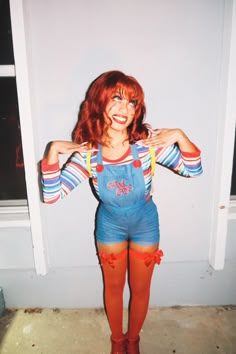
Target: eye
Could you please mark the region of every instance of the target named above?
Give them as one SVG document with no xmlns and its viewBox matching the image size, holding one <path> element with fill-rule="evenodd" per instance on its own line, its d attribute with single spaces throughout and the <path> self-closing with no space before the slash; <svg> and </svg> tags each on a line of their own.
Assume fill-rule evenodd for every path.
<svg viewBox="0 0 236 354">
<path fill-rule="evenodd" d="M 118 95 L 115 95 L 111 98 L 115 101 L 117 101 L 119 102 L 123 99 L 122 98 L 121 96 L 117 94 Z"/>
<path fill-rule="evenodd" d="M 130 106 L 135 107 L 137 106 L 137 100 L 130 100 L 129 103 Z"/>
</svg>

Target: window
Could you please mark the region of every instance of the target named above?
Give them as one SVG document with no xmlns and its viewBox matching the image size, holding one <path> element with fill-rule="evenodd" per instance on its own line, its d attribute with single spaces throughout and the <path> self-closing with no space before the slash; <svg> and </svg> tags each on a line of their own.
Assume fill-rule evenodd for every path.
<svg viewBox="0 0 236 354">
<path fill-rule="evenodd" d="M 233 163 L 233 167 L 231 183 L 231 200 L 236 200 L 236 142 L 235 140 L 234 147 L 234 152 Z M 235 135 L 236 137 L 236 133 L 235 131 Z"/>
<path fill-rule="evenodd" d="M 17 92 L 14 65 L 14 60 L 11 25 L 9 2 L 8 0 L 1 0 L 0 3 L 0 205 L 11 205 L 14 200 L 16 205 L 26 204 L 25 201 L 27 199 L 24 164 L 21 137 L 21 133 L 19 116 Z"/>
</svg>

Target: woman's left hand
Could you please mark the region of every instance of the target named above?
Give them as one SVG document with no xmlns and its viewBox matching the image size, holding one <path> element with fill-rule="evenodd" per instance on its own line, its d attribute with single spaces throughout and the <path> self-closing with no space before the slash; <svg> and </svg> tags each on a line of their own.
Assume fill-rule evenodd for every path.
<svg viewBox="0 0 236 354">
<path fill-rule="evenodd" d="M 157 147 L 160 148 L 165 148 L 176 143 L 178 144 L 180 150 L 186 152 L 199 152 L 199 150 L 190 140 L 187 136 L 182 130 L 178 128 L 172 129 L 162 128 L 164 129 L 159 129 L 151 130 L 152 134 L 152 137 L 138 141 L 137 144 L 148 147 L 153 148 Z"/>
<path fill-rule="evenodd" d="M 168 129 L 165 128 L 161 129 L 151 130 L 152 134 L 153 134 L 151 138 L 144 139 L 138 142 L 137 143 L 144 146 L 151 147 L 167 147 L 173 144 L 178 142 L 184 134 L 180 129 Z"/>
</svg>

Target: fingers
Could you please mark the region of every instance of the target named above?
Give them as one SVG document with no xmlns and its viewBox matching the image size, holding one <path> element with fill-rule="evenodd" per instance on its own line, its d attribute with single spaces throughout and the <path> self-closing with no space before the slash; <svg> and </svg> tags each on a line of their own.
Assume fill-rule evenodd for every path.
<svg viewBox="0 0 236 354">
<path fill-rule="evenodd" d="M 137 144 L 144 147 L 154 147 L 158 146 L 158 142 L 156 141 L 145 140 L 147 139 L 143 140 L 140 140 L 135 143 Z"/>
<path fill-rule="evenodd" d="M 153 147 L 157 146 L 162 143 L 162 140 L 158 133 L 157 135 L 149 138 L 137 141 L 136 143 L 139 145 L 147 147 Z"/>
<path fill-rule="evenodd" d="M 97 149 L 96 149 L 88 144 L 88 142 L 84 142 L 80 144 L 68 141 L 54 141 L 51 146 L 50 149 L 56 153 L 59 154 L 69 154 L 77 152 L 85 152 L 83 153 L 90 152 L 94 152 L 99 150 Z"/>
<path fill-rule="evenodd" d="M 99 150 L 94 148 L 90 149 L 85 147 L 83 148 L 75 149 L 74 152 L 85 152 L 83 153 L 92 152 L 96 152 Z"/>
<path fill-rule="evenodd" d="M 149 129 L 151 132 L 152 133 L 156 135 L 160 134 L 160 133 L 162 129 Z"/>
<path fill-rule="evenodd" d="M 89 145 L 88 142 L 84 142 L 80 144 L 76 144 L 78 145 L 76 146 L 74 152 L 95 152 L 99 150 L 93 147 L 90 147 L 90 143 Z"/>
<path fill-rule="evenodd" d="M 176 141 L 176 137 L 173 129 L 154 129 L 156 130 L 150 129 L 152 136 L 146 139 L 140 140 L 136 142 L 139 145 L 146 147 L 152 148 L 156 147 L 160 147 L 160 148 L 169 146 L 175 143 Z"/>
</svg>

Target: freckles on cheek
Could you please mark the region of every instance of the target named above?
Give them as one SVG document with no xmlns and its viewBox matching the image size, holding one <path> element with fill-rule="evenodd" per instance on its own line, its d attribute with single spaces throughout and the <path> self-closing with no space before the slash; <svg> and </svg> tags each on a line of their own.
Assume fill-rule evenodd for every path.
<svg viewBox="0 0 236 354">
<path fill-rule="evenodd" d="M 112 103 L 108 108 L 108 112 L 112 111 L 115 107 L 116 105 L 116 103 Z"/>
</svg>

